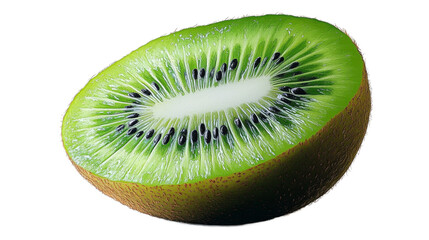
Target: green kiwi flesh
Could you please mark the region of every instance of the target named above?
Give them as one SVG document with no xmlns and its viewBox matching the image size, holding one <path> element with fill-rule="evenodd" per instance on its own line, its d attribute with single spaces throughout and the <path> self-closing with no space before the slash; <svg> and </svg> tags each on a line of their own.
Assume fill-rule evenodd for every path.
<svg viewBox="0 0 429 240">
<path fill-rule="evenodd" d="M 96 75 L 76 96 L 64 117 L 62 135 L 66 151 L 78 171 L 101 191 L 134 209 L 156 216 L 178 221 L 214 224 L 237 224 L 263 220 L 282 215 L 304 206 L 323 194 L 344 174 L 357 152 L 366 130 L 370 108 L 370 94 L 363 60 L 353 41 L 344 33 L 330 24 L 313 19 L 281 15 L 267 15 L 225 21 L 209 25 L 182 30 L 149 42 Z"/>
</svg>

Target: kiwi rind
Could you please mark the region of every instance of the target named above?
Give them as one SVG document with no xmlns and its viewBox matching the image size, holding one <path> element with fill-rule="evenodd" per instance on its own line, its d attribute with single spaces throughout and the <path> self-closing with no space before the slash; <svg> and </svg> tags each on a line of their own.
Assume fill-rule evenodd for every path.
<svg viewBox="0 0 429 240">
<path fill-rule="evenodd" d="M 70 159 L 80 174 L 103 193 L 136 210 L 150 215 L 177 221 L 202 224 L 229 225 L 242 224 L 271 219 L 295 211 L 317 199 L 330 189 L 342 176 L 349 167 L 358 151 L 367 129 L 371 107 L 371 98 L 366 70 L 364 66 L 360 88 L 345 109 L 332 118 L 326 125 L 310 138 L 272 159 L 246 170 L 232 174 L 228 176 L 209 179 L 190 184 L 185 183 L 176 185 L 148 186 L 136 183 L 113 181 L 94 174 L 79 166 Z"/>
</svg>

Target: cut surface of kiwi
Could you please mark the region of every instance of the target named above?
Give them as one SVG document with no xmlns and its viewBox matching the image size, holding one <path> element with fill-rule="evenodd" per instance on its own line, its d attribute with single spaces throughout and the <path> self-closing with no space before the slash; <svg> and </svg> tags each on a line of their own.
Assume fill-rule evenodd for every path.
<svg viewBox="0 0 429 240">
<path fill-rule="evenodd" d="M 240 222 L 256 221 L 281 215 L 320 196 L 340 178 L 351 162 L 359 147 L 365 133 L 369 115 L 370 99 L 363 59 L 353 41 L 344 33 L 330 24 L 313 19 L 281 15 L 267 15 L 230 20 L 182 30 L 149 42 L 96 75 L 76 96 L 64 117 L 62 135 L 65 148 L 70 158 L 81 174 L 102 191 L 134 209 L 154 215 L 180 221 L 205 223 Z M 174 203 L 156 203 L 156 197 L 168 193 Z M 292 177 L 298 180 L 298 175 L 310 175 L 294 186 L 285 179 Z M 205 186 L 189 192 L 180 188 L 190 185 Z M 234 176 L 248 173 L 249 177 L 237 180 Z M 278 162 L 277 170 L 267 170 L 266 166 L 276 167 L 271 162 Z M 254 215 L 247 215 L 242 212 L 251 209 L 256 210 Z M 296 203 L 286 202 L 283 198 L 294 198 Z M 249 197 L 254 197 L 254 203 L 246 202 Z M 305 199 L 298 201 L 300 191 Z M 335 131 L 341 132 L 344 136 L 339 138 Z M 342 162 L 335 170 L 335 161 Z M 259 205 L 264 213 L 256 211 Z M 257 182 L 253 189 L 248 185 Z M 279 177 L 275 185 L 273 177 Z M 294 189 L 303 184 L 301 190 Z M 269 203 L 272 207 L 261 206 Z"/>
</svg>

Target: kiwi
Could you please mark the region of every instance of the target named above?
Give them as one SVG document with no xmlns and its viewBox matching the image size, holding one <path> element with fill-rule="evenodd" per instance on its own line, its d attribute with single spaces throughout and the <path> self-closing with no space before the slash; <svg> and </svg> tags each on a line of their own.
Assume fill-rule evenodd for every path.
<svg viewBox="0 0 429 240">
<path fill-rule="evenodd" d="M 68 156 L 81 175 L 102 192 L 135 210 L 155 216 L 177 221 L 207 224 L 240 224 L 266 220 L 292 212 L 312 202 L 332 187 L 347 170 L 358 150 L 365 134 L 371 106 L 369 86 L 363 59 L 350 37 L 332 25 L 315 19 L 282 15 L 267 15 L 230 20 L 183 30 L 153 40 L 110 66 L 91 79 L 74 99 L 65 115 L 62 128 L 62 138 Z"/>
</svg>

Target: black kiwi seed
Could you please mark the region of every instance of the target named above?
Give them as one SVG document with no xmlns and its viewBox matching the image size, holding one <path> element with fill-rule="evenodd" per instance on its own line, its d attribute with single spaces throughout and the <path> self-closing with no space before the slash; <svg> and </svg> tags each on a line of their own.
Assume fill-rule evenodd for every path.
<svg viewBox="0 0 429 240">
<path fill-rule="evenodd" d="M 216 126 L 213 130 L 213 138 L 216 139 L 218 138 L 218 132 L 219 134 L 218 130 L 219 131 L 217 127 Z"/>
<path fill-rule="evenodd" d="M 235 125 L 239 128 L 242 128 L 242 124 L 239 118 L 235 118 L 234 121 Z"/>
<path fill-rule="evenodd" d="M 183 145 L 186 141 L 186 136 L 182 135 L 180 137 L 179 135 L 178 143 L 179 145 Z"/>
<path fill-rule="evenodd" d="M 141 95 L 137 93 L 132 92 L 128 94 L 130 97 L 137 98 L 141 98 Z"/>
<path fill-rule="evenodd" d="M 141 92 L 146 95 L 149 96 L 151 95 L 151 92 L 147 89 L 142 89 Z"/>
<path fill-rule="evenodd" d="M 185 128 L 181 130 L 181 134 L 186 135 L 187 135 L 187 129 Z"/>
<path fill-rule="evenodd" d="M 222 71 L 218 71 L 216 74 L 216 80 L 219 81 L 221 80 L 222 76 Z"/>
<path fill-rule="evenodd" d="M 267 119 L 267 118 L 264 114 L 260 113 L 259 116 L 259 118 L 263 121 Z"/>
<path fill-rule="evenodd" d="M 227 64 L 225 63 L 223 63 L 221 67 L 221 70 L 224 74 L 226 72 L 227 68 Z"/>
<path fill-rule="evenodd" d="M 289 99 L 297 99 L 297 96 L 294 95 L 290 93 L 282 93 L 281 95 Z"/>
<path fill-rule="evenodd" d="M 141 137 L 144 133 L 144 131 L 140 131 L 136 134 L 136 138 L 137 138 Z"/>
<path fill-rule="evenodd" d="M 192 75 L 195 80 L 198 79 L 198 70 L 197 69 L 193 69 L 192 74 Z"/>
<path fill-rule="evenodd" d="M 293 75 L 294 76 L 300 75 L 303 73 L 300 71 L 296 71 L 298 72 L 294 72 Z"/>
<path fill-rule="evenodd" d="M 224 135 L 228 134 L 228 130 L 226 126 L 225 125 L 221 125 L 220 127 L 220 131 L 222 135 Z"/>
<path fill-rule="evenodd" d="M 281 101 L 285 103 L 290 103 L 290 100 L 287 98 L 283 97 L 283 95 L 278 95 L 278 97 L 277 98 Z"/>
<path fill-rule="evenodd" d="M 129 115 L 125 118 L 135 118 L 139 117 L 139 114 L 138 113 L 134 113 Z"/>
<path fill-rule="evenodd" d="M 290 87 L 286 86 L 282 86 L 278 89 L 281 91 L 286 92 L 288 92 L 292 89 Z"/>
<path fill-rule="evenodd" d="M 205 76 L 206 71 L 205 70 L 203 67 L 202 69 L 201 69 L 199 74 L 200 78 L 204 78 Z"/>
<path fill-rule="evenodd" d="M 207 144 L 210 143 L 211 139 L 211 134 L 210 130 L 207 130 L 204 135 L 204 139 Z"/>
<path fill-rule="evenodd" d="M 299 66 L 299 62 L 294 62 L 290 65 L 290 69 L 291 69 L 295 68 Z"/>
<path fill-rule="evenodd" d="M 294 88 L 293 87 L 291 91 L 293 94 L 300 95 L 306 94 L 306 91 L 303 89 L 298 87 Z"/>
<path fill-rule="evenodd" d="M 167 135 L 172 135 L 170 136 L 174 135 L 175 131 L 175 128 L 173 127 L 171 127 L 168 132 Z"/>
<path fill-rule="evenodd" d="M 214 76 L 215 69 L 213 68 L 210 73 L 210 78 L 213 78 Z"/>
<path fill-rule="evenodd" d="M 131 135 L 137 132 L 137 128 L 132 128 L 128 130 L 127 135 Z"/>
<path fill-rule="evenodd" d="M 160 90 L 159 86 L 156 82 L 152 82 L 152 84 L 151 84 L 153 87 L 154 88 L 158 91 Z"/>
<path fill-rule="evenodd" d="M 274 61 L 279 58 L 281 54 L 278 52 L 277 52 L 273 54 L 273 56 L 272 60 Z"/>
<path fill-rule="evenodd" d="M 271 106 L 267 109 L 270 109 L 268 110 L 274 113 L 277 113 L 281 111 L 276 107 L 275 106 Z"/>
<path fill-rule="evenodd" d="M 123 125 L 120 125 L 116 127 L 116 131 L 120 132 L 121 131 L 125 128 L 125 125 L 121 124 Z"/>
<path fill-rule="evenodd" d="M 129 106 L 125 106 L 125 109 L 130 109 L 134 107 L 131 105 L 127 105 Z"/>
<path fill-rule="evenodd" d="M 252 114 L 250 118 L 251 118 L 252 122 L 256 124 L 259 123 L 259 120 L 256 114 Z"/>
<path fill-rule="evenodd" d="M 154 129 L 152 129 L 148 131 L 145 137 L 146 139 L 150 139 L 153 135 L 154 133 Z"/>
<path fill-rule="evenodd" d="M 200 134 L 203 135 L 205 133 L 206 129 L 206 127 L 204 123 L 201 123 L 199 127 Z"/>
<path fill-rule="evenodd" d="M 277 61 L 276 64 L 279 64 L 283 62 L 284 61 L 284 57 L 280 57 Z"/>
<path fill-rule="evenodd" d="M 157 144 L 159 141 L 161 137 L 161 134 L 160 134 L 156 135 L 156 136 L 153 141 L 154 144 Z"/>
<path fill-rule="evenodd" d="M 230 69 L 233 70 L 235 69 L 238 63 L 237 59 L 233 59 L 230 64 Z"/>
<path fill-rule="evenodd" d="M 261 61 L 261 57 L 259 57 L 255 60 L 254 64 L 254 68 L 257 68 L 259 65 Z"/>
<path fill-rule="evenodd" d="M 133 126 L 138 123 L 138 120 L 136 119 L 133 120 L 128 123 L 128 124 L 130 127 Z"/>
<path fill-rule="evenodd" d="M 166 135 L 165 135 L 162 141 L 162 144 L 165 145 L 169 142 L 170 138 L 170 136 L 172 135 L 168 134 Z"/>
<path fill-rule="evenodd" d="M 193 130 L 191 133 L 191 139 L 192 143 L 196 143 L 198 138 L 198 134 L 197 130 Z"/>
</svg>

